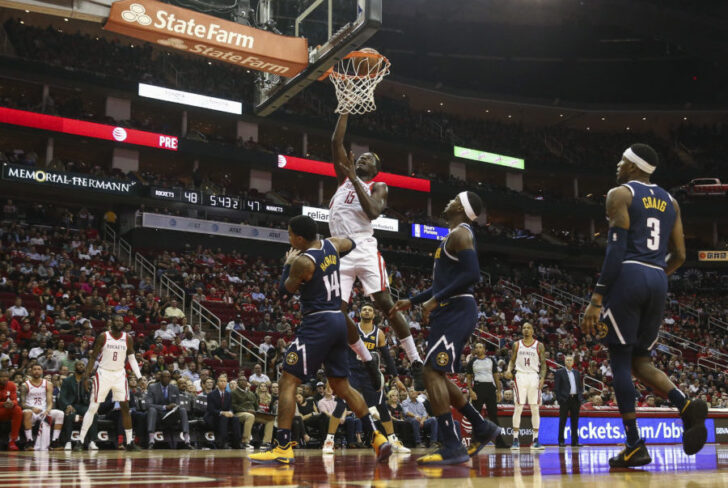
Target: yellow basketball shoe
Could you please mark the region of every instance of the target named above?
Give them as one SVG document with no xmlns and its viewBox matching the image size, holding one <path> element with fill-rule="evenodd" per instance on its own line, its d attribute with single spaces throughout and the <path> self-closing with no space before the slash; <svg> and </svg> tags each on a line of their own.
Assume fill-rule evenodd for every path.
<svg viewBox="0 0 728 488">
<path fill-rule="evenodd" d="M 261 464 L 281 464 L 286 465 L 295 463 L 295 458 L 293 448 L 293 446 L 297 444 L 294 442 L 290 442 L 283 446 L 279 445 L 276 440 L 274 448 L 268 451 L 253 454 L 249 455 L 249 458 L 252 463 Z"/>
<path fill-rule="evenodd" d="M 388 441 L 386 437 L 378 431 L 374 431 L 372 443 L 375 453 L 377 457 L 377 462 L 382 462 L 388 460 L 392 453 L 392 445 Z"/>
</svg>

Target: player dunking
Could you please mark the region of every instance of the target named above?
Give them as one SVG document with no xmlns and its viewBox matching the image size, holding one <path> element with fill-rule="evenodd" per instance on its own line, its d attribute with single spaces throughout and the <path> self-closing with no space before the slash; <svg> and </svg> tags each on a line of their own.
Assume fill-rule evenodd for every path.
<svg viewBox="0 0 728 488">
<path fill-rule="evenodd" d="M 475 237 L 469 222 L 475 220 L 482 209 L 482 202 L 474 192 L 462 192 L 449 202 L 444 212 L 450 231 L 448 237 L 441 242 L 435 253 L 432 286 L 415 297 L 397 302 L 390 312 L 410 309 L 413 304 L 422 304 L 423 313 L 430 322 L 424 371 L 424 378 L 432 411 L 438 422 L 438 432 L 442 434 L 442 447 L 435 452 L 418 459 L 419 464 L 433 465 L 462 463 L 478 453 L 487 443 L 496 439 L 500 429 L 496 424 L 484 419 L 466 399 L 459 387 L 447 378 L 446 373 L 456 373 L 460 366 L 460 356 L 464 347 L 477 325 L 477 307 L 472 288 L 480 279 L 480 270 L 475 245 Z M 472 424 L 472 440 L 470 448 L 466 451 L 460 440 L 450 409 L 451 405 L 458 409 Z"/>
<path fill-rule="evenodd" d="M 83 419 L 80 435 L 80 439 L 83 444 L 87 444 L 86 436 L 101 402 L 104 402 L 109 391 L 112 391 L 112 399 L 120 404 L 123 425 L 125 430 L 126 440 L 125 446 L 127 451 L 137 451 L 141 450 L 134 442 L 131 417 L 128 404 L 129 396 L 125 365 L 127 360 L 137 379 L 142 377 L 135 355 L 132 337 L 122 331 L 124 324 L 121 315 L 114 315 L 110 329 L 96 338 L 82 381 L 87 389 L 87 383 L 96 362 L 98 361 L 98 368 L 92 380 L 92 387 L 90 405 Z"/>
<path fill-rule="evenodd" d="M 339 274 L 339 257 L 354 249 L 357 245 L 348 238 L 317 239 L 317 225 L 310 217 L 301 215 L 289 220 L 289 239 L 293 248 L 287 253 L 283 273 L 279 287 L 281 295 L 290 295 L 299 290 L 303 316 L 302 322 L 296 332 L 296 338 L 287 349 L 280 383 L 277 422 L 278 426 L 274 448 L 269 451 L 250 455 L 251 462 L 289 464 L 294 462 L 293 443 L 291 439 L 291 428 L 296 406 L 295 399 L 296 389 L 303 380 L 315 374 L 323 362 L 330 386 L 338 397 L 343 398 L 361 421 L 366 433 L 373 435 L 372 442 L 378 461 L 384 461 L 391 455 L 392 447 L 385 437 L 376 430 L 367 406 L 360 393 L 353 389 L 348 382 L 349 369 L 347 355 L 347 330 L 346 321 L 341 310 L 341 296 Z"/>
<path fill-rule="evenodd" d="M 516 342 L 513 348 L 511 358 L 504 375 L 508 380 L 513 378 L 512 371 L 514 367 L 516 371 L 515 380 L 515 405 L 512 422 L 513 428 L 513 443 L 510 449 L 515 450 L 520 449 L 519 435 L 521 415 L 526 402 L 530 407 L 533 432 L 531 450 L 544 450 L 543 445 L 539 442 L 538 435 L 540 424 L 540 417 L 541 393 L 544 385 L 547 369 L 544 345 L 535 339 L 533 325 L 527 322 L 522 327 L 523 339 Z"/>
<path fill-rule="evenodd" d="M 606 208 L 609 225 L 606 253 L 600 276 L 582 321 L 582 331 L 601 337 L 608 346 L 612 370 L 614 390 L 626 433 L 626 448 L 608 461 L 611 467 L 628 467 L 648 464 L 652 460 L 638 430 L 635 411 L 636 390 L 632 381 L 633 376 L 660 395 L 668 398 L 679 411 L 683 422 L 683 449 L 688 456 L 697 453 L 708 439 L 705 423 L 708 411 L 707 403 L 699 399 L 688 400 L 663 371 L 653 366 L 650 354 L 657 342 L 659 329 L 663 320 L 669 275 L 679 268 L 685 260 L 685 245 L 679 205 L 666 190 L 650 182 L 650 176 L 656 169 L 659 158 L 654 149 L 644 144 L 634 144 L 624 152 L 617 168 L 617 187 L 611 189 L 607 195 Z"/>
<path fill-rule="evenodd" d="M 332 137 L 333 161 L 339 187 L 330 202 L 329 228 L 333 237 L 349 237 L 356 242 L 356 250 L 341 260 L 341 276 L 342 308 L 347 320 L 349 345 L 364 362 L 374 381 L 379 373 L 372 367 L 370 354 L 360 339 L 353 321 L 347 314 L 353 284 L 358 276 L 366 293 L 383 314 L 388 314 L 393 305 L 384 261 L 377 249 L 377 242 L 373 235 L 372 221 L 380 216 L 387 206 L 388 187 L 385 183 L 372 181 L 381 169 L 381 161 L 376 154 L 369 152 L 361 154 L 355 163 L 353 153 L 347 153 L 343 145 L 348 119 L 348 114 L 341 114 Z M 422 362 L 410 332 L 409 326 L 403 315 L 398 312 L 388 318 L 411 364 L 416 390 L 424 389 L 422 378 Z"/>
<path fill-rule="evenodd" d="M 367 370 L 363 366 L 362 362 L 352 350 L 349 350 L 349 365 L 350 369 L 349 380 L 351 386 L 362 394 L 369 408 L 375 407 L 379 413 L 384 432 L 392 446 L 393 453 L 410 453 L 410 449 L 404 446 L 394 433 L 393 424 L 389 410 L 386 404 L 386 399 L 383 388 L 375 389 L 370 383 Z M 383 362 L 386 366 L 387 373 L 391 375 L 395 383 L 400 390 L 405 390 L 404 386 L 397 377 L 397 368 L 389 352 L 385 335 L 374 323 L 375 311 L 371 305 L 366 304 L 361 307 L 360 314 L 360 323 L 357 327 L 357 331 L 367 350 L 372 351 L 378 350 L 378 359 L 374 358 L 376 364 Z M 327 435 L 323 448 L 323 454 L 334 454 L 334 435 L 340 423 L 340 419 L 345 410 L 346 404 L 341 399 L 337 399 L 337 405 L 331 416 Z"/>
</svg>

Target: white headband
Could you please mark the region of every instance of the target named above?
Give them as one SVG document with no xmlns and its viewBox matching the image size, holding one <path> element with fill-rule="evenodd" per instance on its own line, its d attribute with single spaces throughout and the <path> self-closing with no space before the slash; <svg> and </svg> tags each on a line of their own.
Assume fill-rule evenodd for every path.
<svg viewBox="0 0 728 488">
<path fill-rule="evenodd" d="M 651 165 L 646 161 L 637 155 L 631 148 L 627 148 L 623 154 L 625 158 L 636 165 L 639 169 L 648 174 L 652 174 L 656 170 L 656 166 Z"/>
<path fill-rule="evenodd" d="M 459 192 L 458 196 L 466 214 L 468 218 L 472 221 L 476 220 L 477 216 L 473 210 L 467 195 L 467 191 L 464 191 L 460 193 Z"/>
</svg>

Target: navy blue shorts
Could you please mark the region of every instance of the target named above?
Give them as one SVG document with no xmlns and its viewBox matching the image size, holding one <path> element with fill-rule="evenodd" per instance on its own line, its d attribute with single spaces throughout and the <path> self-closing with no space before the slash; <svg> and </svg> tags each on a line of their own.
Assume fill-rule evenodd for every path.
<svg viewBox="0 0 728 488">
<path fill-rule="evenodd" d="M 455 373 L 460 371 L 460 356 L 463 349 L 468 340 L 473 333 L 477 324 L 477 307 L 474 299 L 470 294 L 447 299 L 439 304 L 437 308 L 430 314 L 430 326 L 427 341 L 427 354 L 424 361 L 429 362 L 431 367 L 436 370 L 448 373 Z"/>
<path fill-rule="evenodd" d="M 325 311 L 304 316 L 301 324 L 296 331 L 296 338 L 287 348 L 283 370 L 297 377 L 303 381 L 315 375 L 322 363 L 324 364 L 327 377 L 345 377 L 349 376 L 347 329 L 344 315 L 339 311 Z"/>
<path fill-rule="evenodd" d="M 383 390 L 377 391 L 375 390 L 367 373 L 362 366 L 356 365 L 350 365 L 350 369 L 349 382 L 352 388 L 360 392 L 365 400 L 368 407 L 378 406 L 383 400 Z"/>
<path fill-rule="evenodd" d="M 659 329 L 663 321 L 668 283 L 666 273 L 662 269 L 628 262 L 623 264 L 618 278 L 605 298 L 600 322 L 597 327 L 597 336 L 607 344 L 635 346 L 635 353 L 647 354 L 657 343 Z"/>
</svg>

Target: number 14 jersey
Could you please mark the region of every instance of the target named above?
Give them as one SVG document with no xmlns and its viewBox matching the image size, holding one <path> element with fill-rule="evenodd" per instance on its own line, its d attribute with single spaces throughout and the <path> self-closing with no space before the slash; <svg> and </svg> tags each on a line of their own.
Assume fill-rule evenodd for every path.
<svg viewBox="0 0 728 488">
<path fill-rule="evenodd" d="M 339 269 L 340 261 L 338 251 L 328 239 L 321 240 L 321 248 L 311 248 L 305 251 L 302 255 L 312 260 L 314 264 L 314 272 L 310 280 L 302 284 L 300 292 L 303 315 L 315 312 L 341 310 L 341 295 L 339 279 Z"/>
</svg>

